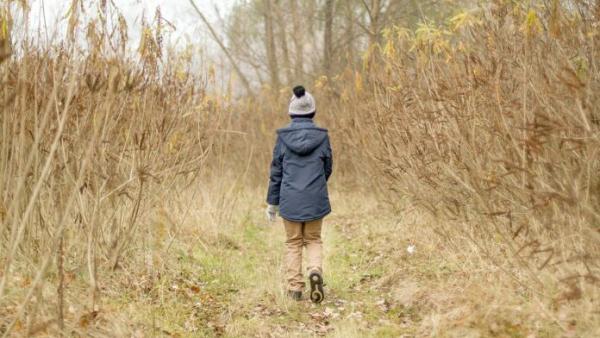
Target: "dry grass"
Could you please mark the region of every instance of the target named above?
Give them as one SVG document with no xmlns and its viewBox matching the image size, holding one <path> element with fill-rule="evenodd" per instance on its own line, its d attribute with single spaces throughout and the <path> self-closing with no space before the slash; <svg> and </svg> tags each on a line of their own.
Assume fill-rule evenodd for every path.
<svg viewBox="0 0 600 338">
<path fill-rule="evenodd" d="M 384 182 L 387 191 L 395 197 L 405 196 L 436 219 L 435 231 L 451 245 L 457 237 L 468 238 L 477 251 L 506 276 L 513 279 L 539 300 L 553 299 L 555 308 L 575 300 L 594 303 L 599 291 L 599 196 L 598 183 L 600 134 L 597 92 L 600 85 L 596 53 L 598 41 L 597 15 L 581 6 L 581 12 L 569 11 L 555 2 L 556 7 L 546 10 L 542 5 L 528 9 L 522 5 L 496 2 L 474 11 L 462 13 L 451 19 L 448 28 L 424 24 L 414 33 L 398 28 L 390 30 L 385 47 L 366 56 L 370 75 L 365 79 L 349 73 L 345 81 L 355 78 L 355 88 L 345 88 L 338 103 L 342 108 L 337 119 L 346 138 L 356 143 L 348 150 L 357 158 L 366 158 L 377 164 L 367 168 Z"/>
<path fill-rule="evenodd" d="M 225 111 L 212 115 L 217 106 L 204 95 L 206 80 L 181 71 L 191 61 L 177 56 L 160 61 L 160 46 L 155 43 L 153 48 L 141 48 L 139 63 L 120 53 L 102 49 L 114 42 L 105 34 L 99 36 L 90 23 L 88 35 L 92 49 L 82 54 L 75 49 L 33 48 L 28 40 L 22 42 L 21 56 L 2 60 L 0 99 L 2 114 L 0 118 L 0 181 L 1 253 L 2 259 L 0 289 L 1 332 L 5 335 L 22 326 L 26 332 L 36 331 L 36 325 L 49 319 L 68 333 L 72 324 L 66 321 L 65 286 L 70 279 L 84 275 L 88 285 L 78 303 L 92 313 L 100 306 L 97 301 L 101 280 L 116 271 L 127 274 L 132 265 L 145 267 L 150 274 L 154 266 L 149 253 L 154 242 L 176 234 L 173 223 L 154 230 L 146 221 L 151 207 L 165 208 L 169 198 L 196 180 L 220 130 L 226 128 Z M 3 23 L 10 12 L 2 11 Z"/>
<path fill-rule="evenodd" d="M 155 268 L 151 275 L 143 269 L 132 267 L 125 273 L 107 276 L 100 282 L 99 309 L 91 313 L 76 299 L 86 290 L 87 280 L 78 275 L 70 279 L 67 288 L 69 306 L 65 317 L 72 335 L 111 336 L 215 336 L 294 337 L 320 335 L 339 337 L 439 336 L 448 337 L 562 336 L 593 337 L 598 331 L 593 303 L 575 302 L 553 309 L 551 299 L 540 303 L 532 301 L 532 295 L 517 283 L 498 279 L 499 270 L 484 257 L 468 238 L 456 238 L 455 242 L 466 246 L 459 252 L 431 231 L 434 220 L 411 208 L 405 208 L 401 221 L 373 196 L 333 193 L 336 211 L 327 221 L 324 234 L 326 254 L 325 263 L 328 299 L 319 307 L 307 301 L 296 303 L 285 298 L 282 261 L 284 232 L 280 224 L 267 225 L 260 209 L 263 191 L 248 189 L 240 197 L 227 221 L 216 222 L 213 205 L 201 203 L 178 225 L 178 236 L 172 240 L 156 241 L 150 250 Z M 175 215 L 184 214 L 189 200 L 204 195 L 201 189 L 188 191 L 167 204 L 170 215 L 163 210 L 153 208 L 149 220 L 157 229 Z M 57 332 L 50 326 L 40 331 L 39 335 L 53 335 Z M 417 248 L 411 255 L 405 250 L 411 244 Z M 218 191 L 209 189 L 205 195 L 218 195 Z"/>
<path fill-rule="evenodd" d="M 123 29 L 109 37 L 91 24 L 86 29 L 90 49 L 27 47 L 11 57 L 11 12 L 1 10 L 0 34 L 0 135 L 0 238 L 0 335 L 58 335 L 123 336 L 165 335 L 290 336 L 321 334 L 336 336 L 598 336 L 599 315 L 599 130 L 598 15 L 588 7 L 578 12 L 559 7 L 545 8 L 498 1 L 476 11 L 456 15 L 446 27 L 426 23 L 413 33 L 396 27 L 387 31 L 384 45 L 367 53 L 361 72 L 347 71 L 331 79 L 318 78 L 311 89 L 319 98 L 319 122 L 330 128 L 336 159 L 336 173 L 332 184 L 334 211 L 326 230 L 328 301 L 323 307 L 291 303 L 283 295 L 280 266 L 282 234 L 280 227 L 265 227 L 261 210 L 274 129 L 284 123 L 287 91 L 274 94 L 265 89 L 257 99 L 230 101 L 231 94 L 207 95 L 212 75 L 192 75 L 191 55 L 164 51 L 159 21 L 147 25 L 136 57 L 125 55 Z M 404 250 L 411 243 L 418 249 L 412 256 Z"/>
</svg>

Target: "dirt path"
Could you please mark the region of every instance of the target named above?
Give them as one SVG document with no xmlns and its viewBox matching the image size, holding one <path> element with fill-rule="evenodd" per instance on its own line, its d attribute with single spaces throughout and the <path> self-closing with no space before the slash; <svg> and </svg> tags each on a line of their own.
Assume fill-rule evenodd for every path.
<svg viewBox="0 0 600 338">
<path fill-rule="evenodd" d="M 527 294 L 504 296 L 507 290 L 514 290 L 514 285 L 503 290 L 492 267 L 480 268 L 483 261 L 466 261 L 427 229 L 421 216 L 404 210 L 400 219 L 356 197 L 342 199 L 356 204 L 338 205 L 337 212 L 326 219 L 324 228 L 326 300 L 318 306 L 307 300 L 296 302 L 285 296 L 282 262 L 284 251 L 284 232 L 281 222 L 269 225 L 264 220 L 259 198 L 237 209 L 239 213 L 225 221 L 204 221 L 212 226 L 199 225 L 206 215 L 193 215 L 181 229 L 168 252 L 163 248 L 156 251 L 153 260 L 156 270 L 150 277 L 132 275 L 113 295 L 106 289 L 102 311 L 95 324 L 111 332 L 134 333 L 134 337 L 168 336 L 177 337 L 299 337 L 321 336 L 336 337 L 417 337 L 426 336 L 459 337 L 526 337 L 531 332 L 541 332 L 546 336 L 560 335 L 550 316 L 545 319 L 527 298 Z M 127 328 L 109 327 L 112 321 L 130 323 Z M 414 253 L 406 249 L 414 245 Z"/>
<path fill-rule="evenodd" d="M 411 242 L 400 229 L 406 225 L 385 214 L 377 214 L 377 204 L 362 197 L 337 196 L 336 212 L 326 218 L 323 235 L 325 252 L 324 270 L 326 299 L 321 305 L 312 304 L 305 293 L 305 300 L 297 302 L 287 298 L 283 276 L 284 232 L 281 220 L 269 225 L 264 218 L 262 196 L 258 193 L 249 193 L 235 202 L 235 207 L 209 204 L 223 201 L 199 194 L 193 195 L 194 208 L 188 209 L 188 199 L 174 200 L 170 206 L 157 206 L 144 223 L 148 231 L 142 243 L 136 243 L 139 248 L 115 272 L 104 271 L 98 283 L 99 296 L 93 310 L 89 306 L 89 284 L 84 271 L 74 273 L 68 284 L 66 320 L 70 323 L 74 335 L 104 337 L 295 337 L 317 336 L 348 337 L 381 336 L 416 336 L 427 308 L 421 306 L 422 288 L 416 283 L 417 277 L 405 274 L 407 262 L 429 261 L 417 243 L 417 253 L 408 254 L 406 248 Z M 37 331 L 39 337 L 50 333 L 47 325 Z M 229 215 L 223 210 L 234 210 Z"/>
<path fill-rule="evenodd" d="M 212 242 L 203 243 L 179 243 L 177 249 L 177 266 L 170 267 L 177 278 L 162 282 L 163 297 L 144 318 L 151 318 L 154 331 L 163 335 L 180 336 L 193 336 L 270 337 L 323 335 L 343 337 L 366 336 L 414 336 L 422 316 L 410 293 L 418 289 L 413 283 L 399 295 L 392 295 L 394 285 L 399 283 L 397 272 L 402 259 L 413 258 L 405 249 L 409 243 L 394 234 L 378 233 L 374 227 L 336 215 L 327 219 L 324 232 L 326 299 L 321 305 L 314 305 L 308 299 L 298 302 L 287 299 L 284 288 L 281 262 L 284 251 L 284 234 L 280 222 L 267 226 L 258 219 L 248 218 L 228 234 L 220 231 Z M 402 305 L 393 297 L 404 297 Z M 149 330 L 147 323 L 143 331 Z"/>
</svg>

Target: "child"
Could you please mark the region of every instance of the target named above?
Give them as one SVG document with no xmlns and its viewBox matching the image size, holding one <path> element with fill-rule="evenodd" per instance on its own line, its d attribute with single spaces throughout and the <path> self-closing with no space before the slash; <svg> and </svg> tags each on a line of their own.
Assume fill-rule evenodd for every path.
<svg viewBox="0 0 600 338">
<path fill-rule="evenodd" d="M 300 85 L 293 89 L 294 94 L 289 105 L 289 114 L 292 120 L 287 127 L 277 130 L 278 137 L 273 152 L 267 201 L 267 217 L 274 222 L 277 211 L 284 220 L 285 229 L 287 237 L 286 272 L 288 295 L 295 300 L 301 300 L 305 285 L 302 274 L 302 249 L 306 247 L 308 262 L 307 268 L 311 290 L 310 297 L 313 302 L 319 303 L 324 299 L 322 269 L 322 252 L 321 229 L 323 218 L 332 211 L 328 197 L 327 182 L 332 172 L 332 153 L 327 130 L 316 126 L 313 121 L 316 111 L 314 98 Z"/>
</svg>

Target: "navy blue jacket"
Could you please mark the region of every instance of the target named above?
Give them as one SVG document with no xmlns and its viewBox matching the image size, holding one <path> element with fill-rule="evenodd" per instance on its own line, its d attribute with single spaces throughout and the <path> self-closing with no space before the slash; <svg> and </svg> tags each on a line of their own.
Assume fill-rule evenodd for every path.
<svg viewBox="0 0 600 338">
<path fill-rule="evenodd" d="M 281 217 L 287 220 L 301 222 L 314 220 L 322 218 L 331 212 L 331 208 L 328 195 L 327 182 L 332 172 L 332 153 L 327 130 L 316 126 L 310 118 L 295 118 L 288 127 L 277 130 L 278 137 L 274 148 L 271 166 L 267 202 L 272 205 L 279 205 Z"/>
</svg>

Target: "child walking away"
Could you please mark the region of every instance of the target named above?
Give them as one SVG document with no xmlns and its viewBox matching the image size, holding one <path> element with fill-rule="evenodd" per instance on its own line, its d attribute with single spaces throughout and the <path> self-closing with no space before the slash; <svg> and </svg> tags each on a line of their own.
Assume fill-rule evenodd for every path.
<svg viewBox="0 0 600 338">
<path fill-rule="evenodd" d="M 331 212 L 327 186 L 327 182 L 332 172 L 332 153 L 327 130 L 316 126 L 313 121 L 316 111 L 314 98 L 300 85 L 293 89 L 294 94 L 289 105 L 289 114 L 292 120 L 287 127 L 277 130 L 277 140 L 273 152 L 267 201 L 267 216 L 270 221 L 275 221 L 277 211 L 284 220 L 287 250 L 285 263 L 288 295 L 296 300 L 301 300 L 305 284 L 302 271 L 302 260 L 303 248 L 306 247 L 307 259 L 307 268 L 310 285 L 310 299 L 317 304 L 324 300 L 323 282 L 321 230 L 323 218 Z"/>
</svg>

